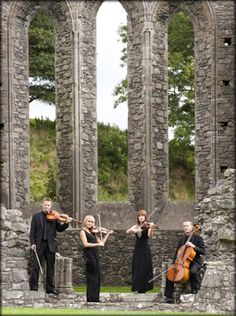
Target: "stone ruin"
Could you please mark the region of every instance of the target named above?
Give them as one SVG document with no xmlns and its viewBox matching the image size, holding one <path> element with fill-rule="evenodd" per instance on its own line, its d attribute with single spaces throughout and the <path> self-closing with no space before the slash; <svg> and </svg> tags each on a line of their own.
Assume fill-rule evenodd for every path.
<svg viewBox="0 0 236 316">
<path fill-rule="evenodd" d="M 55 28 L 55 49 L 56 59 L 55 72 L 57 101 L 56 110 L 58 173 L 58 205 L 73 217 L 78 218 L 102 208 L 108 224 L 113 223 L 116 228 L 117 209 L 122 220 L 118 223 L 123 227 L 128 224 L 127 219 L 133 220 L 134 211 L 140 208 L 150 211 L 157 207 L 166 234 L 180 228 L 173 225 L 172 217 L 178 218 L 198 219 L 202 224 L 204 238 L 207 243 L 207 269 L 200 292 L 191 308 L 226 312 L 233 309 L 232 289 L 234 285 L 234 237 L 232 233 L 235 203 L 234 173 L 235 163 L 235 1 L 176 1 L 119 1 L 127 14 L 128 38 L 128 57 L 129 159 L 129 201 L 121 205 L 99 205 L 97 198 L 97 129 L 96 106 L 96 15 L 103 1 L 56 1 L 2 0 L 1 5 L 1 114 L 0 122 L 1 146 L 2 263 L 1 285 L 3 292 L 3 305 L 19 305 L 32 306 L 33 302 L 46 307 L 45 296 L 40 292 L 36 302 L 29 293 L 27 280 L 29 267 L 28 224 L 24 215 L 30 204 L 29 106 L 28 101 L 28 28 L 37 10 L 43 9 L 51 18 Z M 167 36 L 169 19 L 179 11 L 185 12 L 193 22 L 195 34 L 196 95 L 195 100 L 196 205 L 182 207 L 168 203 L 168 97 Z M 163 252 L 164 260 L 169 258 Z"/>
<path fill-rule="evenodd" d="M 226 314 L 235 312 L 235 266 L 235 204 L 234 200 L 235 192 L 235 180 L 236 170 L 228 168 L 225 172 L 225 179 L 220 180 L 215 188 L 211 188 L 205 198 L 199 205 L 199 221 L 203 223 L 202 228 L 207 250 L 204 263 L 207 267 L 199 293 L 195 296 L 181 295 L 179 305 L 168 306 L 168 310 L 173 310 L 199 312 L 216 312 Z M 78 269 L 83 269 L 83 261 L 77 262 L 67 257 L 68 251 L 68 243 L 63 244 L 63 237 L 60 241 L 60 251 L 61 257 L 57 258 L 55 276 L 57 285 L 60 291 L 60 301 L 48 298 L 43 291 L 43 280 L 41 279 L 41 290 L 35 293 L 29 291 L 29 268 L 30 256 L 29 231 L 29 223 L 22 218 L 22 212 L 17 210 L 8 210 L 1 208 L 1 274 L 2 306 L 47 306 L 56 308 L 68 306 L 73 307 L 84 306 L 85 296 L 73 294 L 72 286 L 74 275 L 78 275 Z M 117 252 L 117 245 L 121 240 L 119 235 L 110 241 L 110 248 L 104 250 L 102 257 L 102 270 L 111 283 L 117 284 L 119 279 L 127 279 L 127 272 L 119 258 L 122 252 Z M 121 303 L 125 300 L 121 294 L 112 295 L 101 297 L 102 303 L 110 302 L 119 303 L 119 308 L 135 309 L 136 305 L 126 301 L 123 307 Z M 160 303 L 161 296 L 157 293 L 151 302 L 146 303 L 150 310 L 166 310 L 166 305 Z M 162 261 L 168 259 L 155 248 L 159 243 L 155 242 L 152 246 L 152 254 L 158 253 Z M 78 243 L 74 242 L 77 246 L 70 245 L 70 255 L 78 257 Z M 126 262 L 131 262 L 132 250 L 126 254 Z M 109 261 L 112 256 L 114 260 L 113 266 Z M 129 243 L 128 239 L 123 241 L 123 250 L 125 243 Z M 116 267 L 119 272 L 117 276 L 114 272 Z M 176 235 L 170 242 L 176 239 Z M 110 249 L 114 250 L 111 254 Z"/>
<path fill-rule="evenodd" d="M 205 197 L 209 188 L 214 187 L 226 169 L 235 168 L 235 0 L 221 1 L 163 1 L 119 1 L 127 14 L 128 41 L 127 45 L 128 61 L 127 67 L 128 87 L 128 145 L 129 149 L 128 170 L 129 183 L 128 202 L 131 211 L 143 208 L 149 211 L 167 205 L 168 199 L 168 71 L 167 59 L 168 51 L 167 39 L 169 19 L 180 10 L 188 15 L 194 25 L 196 82 L 195 115 L 196 199 L 197 203 Z M 29 110 L 28 85 L 28 28 L 37 11 L 41 8 L 50 17 L 55 28 L 55 43 L 56 121 L 58 184 L 58 202 L 61 208 L 67 211 L 73 218 L 81 218 L 86 214 L 96 211 L 98 207 L 97 192 L 97 125 L 96 102 L 96 15 L 103 1 L 55 0 L 51 1 L 3 0 L 1 4 L 1 133 L 1 194 L 2 204 L 8 209 L 19 209 L 23 211 L 30 204 Z"/>
</svg>

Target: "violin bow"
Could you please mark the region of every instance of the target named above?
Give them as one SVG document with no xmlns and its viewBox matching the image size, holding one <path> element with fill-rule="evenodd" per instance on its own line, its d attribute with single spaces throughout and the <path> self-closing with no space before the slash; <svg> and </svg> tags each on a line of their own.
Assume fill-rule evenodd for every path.
<svg viewBox="0 0 236 316">
<path fill-rule="evenodd" d="M 144 223 L 148 221 L 148 218 L 149 220 L 152 215 L 153 217 L 153 214 L 159 209 L 157 207 L 155 208 L 154 209 L 152 212 L 147 218 L 140 226 L 141 228 L 144 224 Z"/>
<path fill-rule="evenodd" d="M 34 252 L 39 266 L 41 274 L 43 275 L 43 273 L 42 266 L 41 266 L 37 252 L 37 250 L 35 249 L 33 249 Z"/>
<path fill-rule="evenodd" d="M 98 222 L 100 231 L 100 236 L 102 242 L 102 234 L 101 221 L 100 213 L 97 214 L 98 218 Z"/>
<path fill-rule="evenodd" d="M 150 283 L 157 279 L 157 278 L 161 276 L 165 273 L 169 271 L 170 268 L 168 268 L 168 269 L 164 271 L 156 276 L 149 280 L 148 279 L 148 283 Z"/>
</svg>

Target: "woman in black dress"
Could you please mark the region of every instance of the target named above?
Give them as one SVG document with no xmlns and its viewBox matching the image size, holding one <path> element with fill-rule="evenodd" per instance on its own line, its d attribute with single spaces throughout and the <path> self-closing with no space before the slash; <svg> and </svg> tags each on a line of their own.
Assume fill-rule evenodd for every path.
<svg viewBox="0 0 236 316">
<path fill-rule="evenodd" d="M 134 252 L 132 262 L 132 286 L 131 290 L 140 293 L 144 293 L 149 290 L 153 289 L 153 282 L 147 282 L 153 278 L 153 274 L 152 259 L 150 250 L 148 242 L 148 239 L 152 237 L 153 233 L 154 223 L 148 223 L 149 225 L 145 225 L 147 218 L 147 212 L 144 210 L 139 210 L 137 213 L 137 225 L 134 225 L 125 232 L 128 234 L 135 234 L 136 240 Z"/>
<path fill-rule="evenodd" d="M 99 302 L 100 286 L 100 267 L 99 256 L 97 247 L 101 246 L 103 247 L 108 237 L 110 232 L 108 231 L 104 238 L 101 240 L 93 231 L 95 223 L 95 219 L 92 215 L 88 215 L 84 218 L 82 230 L 80 232 L 80 238 L 83 245 L 83 254 L 85 262 L 86 270 L 86 277 L 87 291 L 86 295 L 87 299 L 87 302 Z"/>
</svg>

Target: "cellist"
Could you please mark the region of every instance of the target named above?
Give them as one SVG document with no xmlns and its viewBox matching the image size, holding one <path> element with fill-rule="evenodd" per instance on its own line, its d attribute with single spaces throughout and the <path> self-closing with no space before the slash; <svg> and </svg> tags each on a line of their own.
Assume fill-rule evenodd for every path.
<svg viewBox="0 0 236 316">
<path fill-rule="evenodd" d="M 174 258 L 173 263 L 175 262 L 177 257 L 178 251 L 181 247 L 192 247 L 196 254 L 191 262 L 189 267 L 190 271 L 189 282 L 190 280 L 191 293 L 196 294 L 198 291 L 198 281 L 197 274 L 200 269 L 202 265 L 201 259 L 201 255 L 204 255 L 205 249 L 203 238 L 198 234 L 194 230 L 194 224 L 190 221 L 184 221 L 183 224 L 183 228 L 184 234 L 180 238 L 178 242 L 177 247 Z M 164 294 L 164 303 L 170 303 L 168 304 L 174 303 L 172 295 L 175 282 L 171 281 L 166 276 L 166 282 Z M 168 271 L 167 274 L 168 277 Z"/>
</svg>

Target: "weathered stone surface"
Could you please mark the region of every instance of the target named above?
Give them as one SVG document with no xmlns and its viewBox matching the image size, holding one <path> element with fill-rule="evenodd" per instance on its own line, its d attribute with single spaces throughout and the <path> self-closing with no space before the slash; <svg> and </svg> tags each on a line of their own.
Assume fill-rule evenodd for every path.
<svg viewBox="0 0 236 316">
<path fill-rule="evenodd" d="M 120 218 L 125 218 L 117 230 L 116 238 L 111 237 L 101 254 L 108 271 L 107 275 L 103 272 L 102 279 L 112 282 L 112 268 L 117 265 L 119 276 L 125 275 L 130 278 L 130 262 L 133 246 L 133 239 L 128 239 L 122 231 L 123 224 L 129 216 L 126 211 L 144 208 L 151 212 L 156 206 L 160 209 L 168 202 L 168 68 L 167 59 L 168 51 L 167 38 L 169 21 L 172 15 L 179 10 L 186 12 L 194 24 L 195 34 L 195 76 L 196 85 L 195 108 L 196 200 L 202 204 L 190 214 L 198 218 L 203 227 L 203 235 L 207 248 L 206 258 L 210 275 L 217 271 L 224 275 L 221 283 L 214 275 L 213 280 L 221 284 L 222 289 L 205 286 L 193 304 L 186 303 L 179 306 L 178 310 L 221 311 L 233 311 L 232 295 L 233 281 L 235 211 L 235 173 L 232 169 L 235 165 L 235 1 L 184 1 L 120 1 L 128 16 L 128 68 L 129 130 L 129 203 L 124 203 L 123 213 L 118 213 L 113 209 L 122 208 L 121 204 L 107 208 L 105 213 L 112 216 L 113 223 Z M 30 177 L 28 98 L 28 27 L 37 10 L 44 9 L 55 23 L 56 39 L 56 56 L 55 75 L 57 90 L 56 116 L 57 120 L 58 200 L 60 208 L 65 210 L 75 218 L 82 218 L 86 213 L 98 212 L 97 191 L 97 131 L 96 98 L 96 17 L 101 1 L 12 1 L 2 0 L 1 5 L 1 73 L 4 79 L 1 85 L 1 199 L 3 205 L 1 219 L 1 235 L 3 278 L 5 282 L 2 286 L 12 298 L 7 300 L 3 294 L 3 305 L 48 306 L 61 303 L 46 301 L 44 296 L 29 300 L 35 293 L 25 293 L 25 297 L 15 288 L 26 287 L 21 276 L 13 286 L 13 267 L 20 261 L 20 269 L 27 269 L 30 254 L 27 234 L 28 224 L 24 227 L 21 210 L 28 208 L 30 201 Z M 158 232 L 150 244 L 153 252 L 154 265 L 160 268 L 162 262 L 170 259 L 169 243 L 177 239 L 178 231 Z M 62 254 L 73 258 L 75 280 L 81 282 L 84 278 L 79 254 L 81 249 L 75 232 L 71 231 L 61 246 Z M 137 308 L 173 310 L 177 307 L 140 304 Z M 168 226 L 165 214 L 160 212 L 164 227 Z M 220 259 L 228 268 L 213 264 Z M 104 308 L 118 308 L 114 302 L 111 307 L 108 302 Z M 132 308 L 132 304 L 124 304 L 121 309 Z M 101 308 L 94 305 L 84 305 L 93 308 Z M 78 303 L 67 303 L 82 306 L 78 298 Z M 179 221 L 183 214 L 177 213 Z M 208 30 L 218 30 L 214 34 Z M 70 249 L 69 255 L 65 249 Z M 122 282 L 128 281 L 123 277 Z"/>
<path fill-rule="evenodd" d="M 235 166 L 235 68 L 235 1 L 181 1 L 120 1 L 128 17 L 128 41 L 127 45 L 128 57 L 129 140 L 129 202 L 134 209 L 144 208 L 149 211 L 168 202 L 168 167 L 168 67 L 167 58 L 168 52 L 167 37 L 170 18 L 179 10 L 188 14 L 195 27 L 195 70 L 196 77 L 195 114 L 196 200 L 200 202 L 223 176 L 224 171 Z M 1 72 L 4 78 L 1 88 L 1 163 L 2 202 L 9 209 L 27 209 L 30 202 L 30 176 L 28 98 L 28 39 L 27 35 L 29 23 L 40 8 L 45 10 L 55 26 L 55 51 L 56 55 L 55 74 L 57 101 L 56 108 L 58 180 L 58 204 L 75 218 L 81 218 L 98 207 L 97 196 L 97 159 L 96 60 L 96 17 L 102 1 L 11 1 L 3 0 L 1 4 L 1 31 L 2 47 Z M 217 30 L 215 36 L 207 30 Z M 220 187 L 215 189 L 214 194 L 221 191 Z"/>
</svg>

